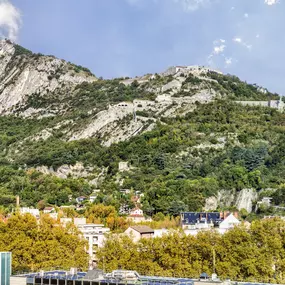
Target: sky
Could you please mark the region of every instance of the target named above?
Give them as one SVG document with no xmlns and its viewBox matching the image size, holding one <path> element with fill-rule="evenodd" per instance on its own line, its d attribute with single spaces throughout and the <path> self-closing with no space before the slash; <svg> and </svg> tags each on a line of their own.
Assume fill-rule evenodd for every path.
<svg viewBox="0 0 285 285">
<path fill-rule="evenodd" d="M 159 73 L 174 65 L 197 65 L 208 66 L 238 76 L 243 80 L 265 87 L 270 91 L 285 95 L 285 86 L 284 82 L 285 74 L 285 0 L 79 0 L 0 0 L 0 37 L 6 37 L 23 46 L 33 51 L 55 56 L 89 68 L 97 77 L 110 78 L 128 76 L 132 77 L 150 73 Z"/>
</svg>

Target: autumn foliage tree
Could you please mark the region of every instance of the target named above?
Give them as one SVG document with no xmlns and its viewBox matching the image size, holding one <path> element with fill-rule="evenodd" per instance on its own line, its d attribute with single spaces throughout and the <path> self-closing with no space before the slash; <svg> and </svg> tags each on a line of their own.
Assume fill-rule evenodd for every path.
<svg viewBox="0 0 285 285">
<path fill-rule="evenodd" d="M 126 218 L 118 216 L 118 214 L 114 206 L 106 206 L 102 204 L 94 204 L 86 210 L 85 215 L 89 223 L 102 223 L 109 227 L 112 231 L 121 230 L 123 230 L 127 228 L 129 224 Z"/>
<path fill-rule="evenodd" d="M 65 269 L 72 267 L 86 268 L 88 264 L 88 257 L 85 251 L 86 241 L 80 238 L 79 234 L 76 228 L 72 227 L 64 228 L 57 224 L 50 218 L 44 215 L 39 222 L 30 214 L 20 215 L 21 214 L 16 214 L 8 219 L 7 223 L 0 222 L 0 251 L 12 251 L 12 264 L 13 272 L 30 271 L 37 271 L 41 269 L 46 269 L 46 270 L 58 267 Z"/>
<path fill-rule="evenodd" d="M 99 259 L 99 266 L 109 271 L 120 268 L 138 271 L 140 274 L 197 278 L 202 272 L 206 272 L 210 275 L 215 271 L 221 279 L 231 278 L 231 280 L 273 283 L 284 283 L 285 279 L 285 222 L 278 219 L 268 219 L 270 220 L 254 221 L 249 229 L 243 226 L 236 227 L 221 235 L 215 231 L 207 231 L 201 232 L 196 236 L 186 235 L 181 231 L 175 231 L 165 236 L 149 239 L 142 239 L 135 244 L 128 236 L 110 236 L 106 242 L 104 247 L 98 251 L 97 255 Z"/>
</svg>

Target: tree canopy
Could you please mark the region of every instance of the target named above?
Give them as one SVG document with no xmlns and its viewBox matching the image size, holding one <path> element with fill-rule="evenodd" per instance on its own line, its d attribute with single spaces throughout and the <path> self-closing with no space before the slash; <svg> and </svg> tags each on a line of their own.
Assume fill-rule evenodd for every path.
<svg viewBox="0 0 285 285">
<path fill-rule="evenodd" d="M 229 278 L 236 281 L 245 281 L 271 283 L 270 282 L 284 283 L 285 279 L 285 264 L 284 260 L 285 254 L 285 222 L 278 219 L 267 219 L 269 220 L 254 221 L 249 230 L 244 226 L 236 227 L 221 235 L 214 231 L 207 231 L 199 232 L 197 236 L 187 235 L 179 231 L 174 231 L 170 234 L 155 238 L 149 239 L 144 238 L 135 243 L 127 236 L 110 236 L 106 242 L 104 247 L 99 250 L 97 254 L 99 259 L 99 266 L 109 272 L 118 268 L 129 270 L 137 270 L 140 274 L 149 275 L 198 278 L 203 271 L 210 275 L 215 272 L 223 279 Z"/>
<path fill-rule="evenodd" d="M 47 216 L 43 215 L 39 222 L 30 214 L 21 215 L 15 214 L 9 218 L 7 222 L 0 222 L 0 251 L 12 251 L 12 268 L 14 273 L 19 272 L 27 272 L 43 270 L 48 270 L 56 268 L 62 268 L 67 270 L 72 267 L 76 267 L 86 269 L 88 264 L 88 256 L 85 250 L 87 245 L 86 241 L 80 238 L 78 230 L 72 226 L 64 228 L 53 220 Z"/>
</svg>

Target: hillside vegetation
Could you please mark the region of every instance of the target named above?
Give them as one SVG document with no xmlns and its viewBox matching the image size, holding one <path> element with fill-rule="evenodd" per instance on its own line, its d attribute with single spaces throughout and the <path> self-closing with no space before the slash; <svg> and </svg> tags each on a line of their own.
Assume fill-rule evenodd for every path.
<svg viewBox="0 0 285 285">
<path fill-rule="evenodd" d="M 111 204 L 119 207 L 115 198 L 119 192 L 120 188 L 140 191 L 145 194 L 143 204 L 147 213 L 152 214 L 159 212 L 176 215 L 182 210 L 199 210 L 204 206 L 205 198 L 216 194 L 219 189 L 234 189 L 238 191 L 244 188 L 254 188 L 258 191 L 265 188 L 280 188 L 285 183 L 284 146 L 285 115 L 273 109 L 258 107 L 242 107 L 230 101 L 218 100 L 206 105 L 198 105 L 194 112 L 188 113 L 185 117 L 165 118 L 152 130 L 129 140 L 107 147 L 102 146 L 98 138 L 68 142 L 62 141 L 60 137 L 53 136 L 45 141 L 41 140 L 22 144 L 20 152 L 9 154 L 14 161 L 6 161 L 8 144 L 21 137 L 21 132 L 25 133 L 25 120 L 18 124 L 16 119 L 13 127 L 13 120 L 1 118 L 3 130 L 10 130 L 0 135 L 6 138 L 6 145 L 2 146 L 1 178 L 2 190 L 7 196 L 19 194 L 23 201 L 30 205 L 34 205 L 39 199 L 44 198 L 45 188 L 47 195 L 45 199 L 52 204 L 56 199 L 58 204 L 68 203 L 68 194 L 79 195 L 91 193 L 93 188 L 86 182 L 81 182 L 77 179 L 67 180 L 47 176 L 33 172 L 27 172 L 23 169 L 42 165 L 51 166 L 55 168 L 63 164 L 75 164 L 78 160 L 97 169 L 106 168 L 107 172 L 106 178 L 100 187 L 104 195 L 113 197 Z M 131 171 L 119 174 L 124 184 L 120 186 L 115 182 L 118 176 L 118 165 L 119 161 L 129 161 L 132 167 Z M 55 189 L 54 193 L 62 198 L 50 198 L 53 194 L 49 189 Z M 277 204 L 285 203 L 284 199 L 276 199 Z M 18 170 L 19 165 L 23 170 Z"/>
<path fill-rule="evenodd" d="M 221 190 L 236 193 L 246 188 L 254 188 L 261 196 L 272 196 L 275 205 L 283 205 L 285 201 L 285 169 L 284 146 L 285 115 L 276 109 L 257 106 L 243 106 L 235 101 L 258 101 L 279 99 L 278 95 L 265 90 L 254 84 L 247 84 L 234 76 L 219 74 L 215 72 L 194 73 L 189 71 L 166 76 L 162 74 L 148 75 L 134 79 L 122 78 L 110 80 L 96 79 L 88 69 L 41 55 L 36 55 L 18 46 L 14 46 L 14 54 L 3 55 L 16 64 L 23 61 L 27 65 L 35 65 L 35 70 L 39 69 L 38 63 L 56 61 L 62 68 L 49 70 L 45 76 L 54 76 L 50 80 L 51 87 L 57 82 L 59 88 L 24 94 L 11 113 L 2 113 L 0 118 L 0 204 L 7 209 L 13 207 L 16 195 L 20 195 L 22 205 L 35 206 L 41 199 L 47 204 L 63 205 L 73 203 L 75 198 L 80 195 L 89 195 L 96 187 L 102 191 L 95 202 L 115 206 L 117 211 L 123 203 L 131 205 L 130 197 L 122 194 L 120 189 L 130 189 L 134 194 L 137 190 L 144 195 L 141 201 L 144 211 L 149 215 L 160 213 L 177 216 L 182 210 L 197 211 L 204 207 L 206 198 L 216 196 Z M 82 162 L 88 172 L 84 177 L 77 177 L 71 174 L 65 179 L 54 176 L 62 165 L 72 166 Z M 127 161 L 130 167 L 129 171 L 120 172 L 118 166 L 120 161 Z M 18 77 L 7 88 L 17 88 Z M 50 170 L 50 174 L 38 172 L 43 166 Z M 68 77 L 68 89 L 61 88 L 65 83 Z M 4 96 L 5 90 L 0 92 L 0 99 Z M 12 44 L 0 42 L 4 47 Z M 222 209 L 230 206 L 217 205 Z"/>
</svg>

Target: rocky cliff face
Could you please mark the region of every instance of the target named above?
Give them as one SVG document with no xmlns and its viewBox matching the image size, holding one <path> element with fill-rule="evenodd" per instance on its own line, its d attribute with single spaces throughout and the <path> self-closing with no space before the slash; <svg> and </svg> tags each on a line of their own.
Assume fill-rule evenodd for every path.
<svg viewBox="0 0 285 285">
<path fill-rule="evenodd" d="M 27 50 L 6 40 L 0 41 L 0 114 L 9 114 L 17 112 L 25 116 L 29 116 L 35 113 L 39 113 L 42 109 L 26 109 L 26 103 L 31 95 L 35 94 L 39 94 L 44 97 L 50 94 L 57 93 L 63 96 L 67 93 L 72 91 L 75 86 L 83 82 L 92 82 L 96 80 L 95 76 L 63 60 L 58 59 L 52 56 L 45 56 L 38 54 L 34 54 Z"/>
<path fill-rule="evenodd" d="M 222 190 L 218 191 L 217 195 L 215 196 L 210 197 L 206 199 L 205 204 L 204 210 L 207 211 L 214 211 L 218 209 L 219 208 L 227 208 L 231 206 L 235 206 L 238 210 L 245 209 L 250 214 L 253 210 L 253 205 L 258 199 L 258 194 L 255 189 L 249 188 L 251 189 L 242 189 L 242 190 L 238 192 L 233 190 Z"/>
<path fill-rule="evenodd" d="M 159 118 L 181 116 L 193 110 L 197 103 L 207 103 L 220 95 L 211 87 L 210 80 L 206 75 L 207 70 L 199 69 L 199 71 L 188 69 L 180 70 L 165 74 L 157 75 L 148 75 L 131 79 L 123 79 L 107 88 L 108 81 L 102 81 L 97 86 L 91 84 L 98 80 L 89 70 L 72 64 L 54 57 L 35 54 L 4 39 L 0 44 L 0 114 L 5 115 L 12 114 L 27 118 L 57 117 L 60 122 L 50 128 L 44 129 L 28 139 L 47 139 L 52 136 L 55 131 L 60 130 L 63 135 L 62 139 L 68 141 L 95 137 L 99 137 L 104 145 L 108 146 L 114 142 L 123 141 L 154 127 Z M 134 94 L 138 93 L 135 88 L 140 92 L 151 95 L 152 99 L 144 98 L 138 98 L 134 95 L 130 101 L 123 100 L 125 95 L 131 90 Z M 85 97 L 89 100 L 95 100 L 94 104 L 85 104 L 80 101 Z M 113 91 L 117 93 L 123 99 L 112 98 Z M 100 97 L 105 96 L 104 101 L 100 103 Z M 65 116 L 69 117 L 67 125 Z M 79 117 L 75 113 L 80 113 Z"/>
</svg>

